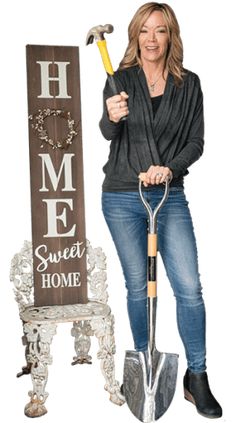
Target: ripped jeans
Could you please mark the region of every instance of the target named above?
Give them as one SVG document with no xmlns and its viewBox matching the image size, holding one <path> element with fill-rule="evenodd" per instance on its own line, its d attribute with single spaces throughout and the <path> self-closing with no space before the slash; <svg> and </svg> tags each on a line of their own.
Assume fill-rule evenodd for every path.
<svg viewBox="0 0 236 423">
<path fill-rule="evenodd" d="M 189 369 L 193 372 L 203 372 L 206 368 L 205 327 L 205 310 L 198 268 L 197 248 L 191 216 L 183 188 L 171 187 L 168 198 L 158 215 L 158 249 L 163 261 L 165 269 L 176 299 L 177 309 L 177 321 L 179 333 L 184 345 Z M 120 260 L 125 280 L 127 291 L 127 303 L 129 319 L 136 351 L 146 351 L 148 339 L 147 318 L 147 214 L 137 192 L 102 192 L 102 209 Z M 163 188 L 157 187 L 144 192 L 145 197 L 153 209 L 163 196 Z"/>
</svg>

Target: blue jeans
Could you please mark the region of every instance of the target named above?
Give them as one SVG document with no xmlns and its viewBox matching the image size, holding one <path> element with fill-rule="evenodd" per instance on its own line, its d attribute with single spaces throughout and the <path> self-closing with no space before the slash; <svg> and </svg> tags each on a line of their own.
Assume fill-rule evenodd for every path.
<svg viewBox="0 0 236 423">
<path fill-rule="evenodd" d="M 198 269 L 197 249 L 192 221 L 183 188 L 172 187 L 170 190 L 168 199 L 158 214 L 158 249 L 163 261 L 167 275 L 176 298 L 177 310 L 177 321 L 179 333 L 184 345 L 189 369 L 193 372 L 201 372 L 206 369 L 205 360 L 206 355 L 205 340 L 205 309 Z M 104 215 L 118 253 L 124 275 L 127 291 L 127 303 L 129 319 L 136 351 L 146 351 L 148 339 L 147 318 L 147 214 L 137 192 L 103 192 L 102 197 L 102 206 Z M 163 196 L 163 190 L 160 186 L 145 192 L 145 196 L 153 209 Z"/>
</svg>

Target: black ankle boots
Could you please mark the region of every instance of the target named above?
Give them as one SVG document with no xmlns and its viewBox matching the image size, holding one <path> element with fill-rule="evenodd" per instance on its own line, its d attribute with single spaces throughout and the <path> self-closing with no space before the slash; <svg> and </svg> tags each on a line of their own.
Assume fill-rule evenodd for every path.
<svg viewBox="0 0 236 423">
<path fill-rule="evenodd" d="M 212 394 L 209 386 L 207 374 L 206 372 L 198 373 L 193 373 L 189 370 L 187 370 L 184 377 L 184 393 L 185 399 L 193 403 L 196 407 L 198 412 L 205 417 L 212 418 L 218 418 L 222 416 L 222 409 L 220 405 L 216 400 Z"/>
</svg>

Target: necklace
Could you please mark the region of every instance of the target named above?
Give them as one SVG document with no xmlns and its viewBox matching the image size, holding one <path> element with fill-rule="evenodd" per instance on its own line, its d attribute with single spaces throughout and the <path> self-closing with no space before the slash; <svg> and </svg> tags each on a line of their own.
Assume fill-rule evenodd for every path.
<svg viewBox="0 0 236 423">
<path fill-rule="evenodd" d="M 149 91 L 153 93 L 155 89 L 155 87 L 160 78 L 162 74 L 160 74 L 156 80 L 152 83 L 150 81 L 148 77 L 147 76 L 148 83 Z"/>
</svg>

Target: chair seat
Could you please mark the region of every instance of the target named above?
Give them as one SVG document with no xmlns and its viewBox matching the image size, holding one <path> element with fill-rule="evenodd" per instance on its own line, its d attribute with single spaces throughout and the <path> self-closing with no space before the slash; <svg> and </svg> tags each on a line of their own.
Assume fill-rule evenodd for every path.
<svg viewBox="0 0 236 423">
<path fill-rule="evenodd" d="M 33 323 L 38 324 L 47 323 L 59 323 L 68 322 L 89 320 L 99 318 L 104 318 L 109 315 L 111 311 L 109 306 L 105 304 L 94 301 L 89 301 L 88 303 L 84 304 L 65 305 L 43 306 L 37 307 L 33 305 L 27 306 L 20 314 L 21 319 L 25 322 Z"/>
</svg>

